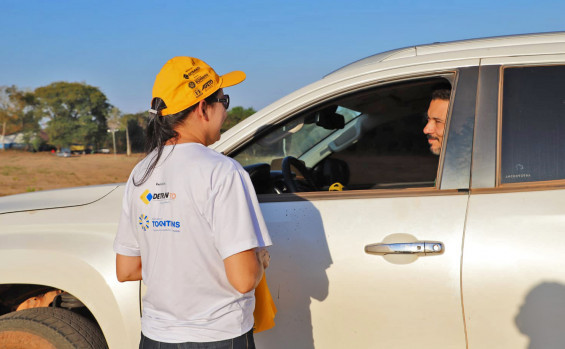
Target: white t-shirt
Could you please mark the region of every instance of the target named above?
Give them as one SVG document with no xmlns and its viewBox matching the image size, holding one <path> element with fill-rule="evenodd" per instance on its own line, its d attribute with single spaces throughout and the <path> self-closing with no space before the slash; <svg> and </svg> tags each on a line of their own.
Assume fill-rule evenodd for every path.
<svg viewBox="0 0 565 349">
<path fill-rule="evenodd" d="M 151 153 L 134 168 L 126 185 L 120 222 L 114 245 L 114 252 L 127 256 L 141 256 L 143 281 L 147 287 L 147 292 L 143 298 L 142 332 L 150 339 L 168 343 L 217 341 L 241 336 L 253 327 L 254 291 L 244 294 L 239 293 L 229 282 L 226 275 L 223 260 L 232 255 L 252 248 L 272 245 L 250 178 L 246 171 L 236 161 L 198 143 L 183 143 L 175 146 L 165 146 L 161 159 L 148 180 L 140 186 L 133 185 L 132 177 L 139 181 L 156 153 Z"/>
</svg>

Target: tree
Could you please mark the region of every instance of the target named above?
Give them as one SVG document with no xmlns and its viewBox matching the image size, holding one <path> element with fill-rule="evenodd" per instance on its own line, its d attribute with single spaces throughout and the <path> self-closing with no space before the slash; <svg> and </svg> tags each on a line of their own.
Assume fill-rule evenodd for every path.
<svg viewBox="0 0 565 349">
<path fill-rule="evenodd" d="M 125 144 L 127 156 L 131 156 L 132 148 L 139 152 L 144 148 L 144 138 L 143 125 L 146 118 L 146 112 L 141 112 L 133 114 L 123 114 L 118 108 L 114 107 L 110 112 L 110 116 L 108 120 L 108 125 L 113 134 L 113 143 L 115 148 L 116 143 L 122 148 L 123 144 L 120 140 L 116 141 L 114 135 L 117 130 L 122 131 L 125 135 L 126 140 Z M 120 137 L 122 132 L 119 132 Z"/>
<path fill-rule="evenodd" d="M 34 118 L 32 110 L 35 104 L 35 99 L 32 93 L 20 90 L 14 85 L 8 87 L 6 86 L 0 87 L 0 123 L 2 127 L 2 131 L 0 141 L 3 145 L 5 136 L 8 131 L 13 132 L 24 132 L 28 145 L 31 137 L 31 133 L 35 133 L 39 128 L 38 121 Z"/>
<path fill-rule="evenodd" d="M 93 144 L 98 147 L 106 135 L 107 130 L 106 119 L 111 107 L 106 97 L 98 88 L 82 83 L 56 82 L 46 86 L 38 88 L 34 91 L 38 102 L 37 111 L 41 117 L 48 119 L 46 131 L 52 144 L 59 148 L 75 143 L 86 144 Z"/>
<path fill-rule="evenodd" d="M 125 130 L 126 138 L 126 150 L 127 156 L 131 156 L 132 144 L 133 142 L 133 147 L 139 152 L 139 148 L 143 148 L 144 139 L 143 138 L 143 134 L 141 126 L 144 122 L 146 118 L 146 112 L 141 112 L 133 114 L 126 114 L 121 117 L 121 129 Z M 138 138 L 142 138 L 141 140 Z"/>
<path fill-rule="evenodd" d="M 13 97 L 19 107 L 18 112 L 18 121 L 21 132 L 23 132 L 28 151 L 30 146 L 35 152 L 43 141 L 39 135 L 41 130 L 38 117 L 35 112 L 35 109 L 37 105 L 37 100 L 33 92 L 25 91 L 19 91 L 13 95 Z"/>
<path fill-rule="evenodd" d="M 15 87 L 14 86 L 10 87 L 2 86 L 4 87 L 0 87 L 0 122 L 2 127 L 2 131 L 0 139 L 0 143 L 2 144 L 2 150 L 5 150 L 4 143 L 4 139 L 6 134 L 6 130 L 9 124 L 13 124 L 17 116 L 14 112 L 11 100 L 10 99 L 10 89 Z"/>
<path fill-rule="evenodd" d="M 107 124 L 108 126 L 108 132 L 112 132 L 112 140 L 114 155 L 116 155 L 116 149 L 115 132 L 119 130 L 120 126 L 120 120 L 122 116 L 122 114 L 120 110 L 116 107 L 112 107 L 109 113 L 109 116 Z"/>
<path fill-rule="evenodd" d="M 236 106 L 229 110 L 227 118 L 222 127 L 221 131 L 224 132 L 238 123 L 256 112 L 252 107 L 246 109 L 240 106 Z"/>
</svg>

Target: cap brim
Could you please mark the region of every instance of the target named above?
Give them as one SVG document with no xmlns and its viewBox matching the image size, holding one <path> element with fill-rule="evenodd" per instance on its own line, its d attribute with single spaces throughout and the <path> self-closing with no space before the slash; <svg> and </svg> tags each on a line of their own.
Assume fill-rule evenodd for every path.
<svg viewBox="0 0 565 349">
<path fill-rule="evenodd" d="M 220 87 L 221 88 L 232 86 L 240 83 L 245 80 L 246 76 L 245 72 L 239 71 L 235 71 L 231 72 L 221 76 L 222 80 Z"/>
</svg>

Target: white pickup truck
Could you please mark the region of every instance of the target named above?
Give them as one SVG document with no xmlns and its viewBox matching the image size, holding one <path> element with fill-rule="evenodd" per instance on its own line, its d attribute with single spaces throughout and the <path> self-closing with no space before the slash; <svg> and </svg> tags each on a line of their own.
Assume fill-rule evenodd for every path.
<svg viewBox="0 0 565 349">
<path fill-rule="evenodd" d="M 225 133 L 213 148 L 239 161 L 249 171 L 274 243 L 271 249 L 272 261 L 267 276 L 278 310 L 275 328 L 256 335 L 258 348 L 491 348 L 562 347 L 565 310 L 565 152 L 565 32 L 480 39 L 409 47 L 371 56 L 344 67 L 270 105 Z M 112 242 L 116 232 L 124 186 L 115 184 L 0 197 L 0 348 L 40 347 L 69 348 L 136 348 L 139 341 L 142 282 L 118 283 Z M 422 129 L 431 94 L 439 85 L 452 90 L 440 156 L 432 154 Z"/>
</svg>

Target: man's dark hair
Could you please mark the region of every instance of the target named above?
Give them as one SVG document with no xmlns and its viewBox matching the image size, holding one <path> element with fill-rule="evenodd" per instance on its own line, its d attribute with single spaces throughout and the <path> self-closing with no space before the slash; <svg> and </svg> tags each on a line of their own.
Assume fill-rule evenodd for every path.
<svg viewBox="0 0 565 349">
<path fill-rule="evenodd" d="M 442 99 L 445 101 L 449 101 L 449 100 L 451 96 L 451 84 L 446 81 L 435 85 L 432 89 L 432 101 L 435 99 Z"/>
<path fill-rule="evenodd" d="M 432 96 L 431 98 L 432 100 L 436 99 L 445 100 L 449 101 L 450 99 L 451 90 L 449 89 L 437 89 L 432 92 Z"/>
</svg>

